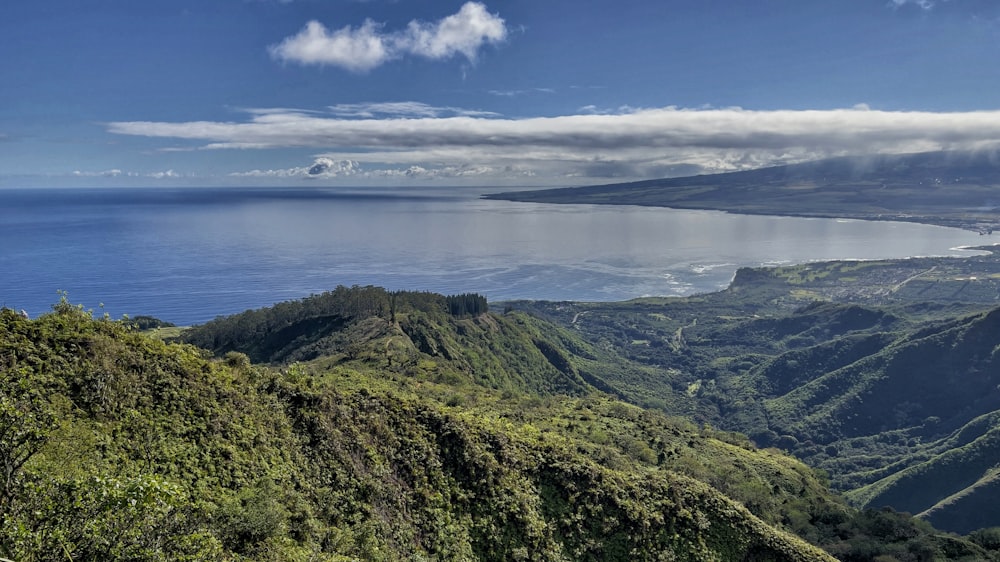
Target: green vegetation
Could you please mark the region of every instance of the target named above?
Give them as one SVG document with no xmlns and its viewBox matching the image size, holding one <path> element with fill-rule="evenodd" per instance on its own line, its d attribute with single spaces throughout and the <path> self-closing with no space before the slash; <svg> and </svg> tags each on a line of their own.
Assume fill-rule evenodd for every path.
<svg viewBox="0 0 1000 562">
<path fill-rule="evenodd" d="M 0 458 L 6 459 L 0 507 L 0 556 L 17 560 L 116 559 L 153 560 L 338 560 L 347 559 L 736 560 L 996 560 L 1000 543 L 987 528 L 965 538 L 936 531 L 931 523 L 962 531 L 989 526 L 995 508 L 997 435 L 992 394 L 1000 344 L 1000 312 L 971 300 L 961 305 L 918 303 L 901 291 L 838 303 L 836 279 L 911 276 L 904 265 L 817 265 L 740 272 L 729 291 L 684 299 L 647 299 L 625 303 L 507 303 L 505 314 L 489 313 L 483 297 L 385 291 L 374 287 L 346 288 L 224 318 L 179 332 L 186 343 L 168 343 L 140 331 L 130 320 L 97 319 L 64 301 L 35 321 L 0 310 Z M 847 493 L 857 510 L 829 490 L 827 481 Z M 826 300 L 802 302 L 793 292 L 805 290 Z M 946 260 L 932 265 L 943 273 L 953 266 Z M 794 452 L 815 469 L 777 449 Z M 915 400 L 923 392 L 937 400 Z"/>
<path fill-rule="evenodd" d="M 502 316 L 485 314 L 486 300 L 474 294 L 449 297 L 423 292 L 389 292 L 377 287 L 338 287 L 335 291 L 215 320 L 183 332 L 181 339 L 221 355 L 233 351 L 247 354 L 253 361 L 280 364 L 319 359 L 327 366 L 351 364 L 406 376 L 429 377 L 436 381 L 455 384 L 472 381 L 499 390 L 512 390 L 542 394 L 578 394 L 591 388 L 580 372 L 571 365 L 562 351 L 563 344 L 525 314 Z"/>
<path fill-rule="evenodd" d="M 1000 444 L 994 429 L 1000 407 L 996 392 L 1000 370 L 1000 309 L 995 308 L 1000 295 L 995 276 L 1000 264 L 993 247 L 988 254 L 967 258 L 930 258 L 876 262 L 835 262 L 739 271 L 728 291 L 682 299 L 644 299 L 623 303 L 513 303 L 509 305 L 558 323 L 607 352 L 660 374 L 657 380 L 635 375 L 641 369 L 620 370 L 621 377 L 605 376 L 606 383 L 624 400 L 690 416 L 698 421 L 750 435 L 758 446 L 779 446 L 829 474 L 833 485 L 859 507 L 889 506 L 916 514 L 942 528 L 964 533 L 1000 523 L 997 471 L 1000 466 Z M 670 398 L 682 393 L 688 397 L 686 405 Z"/>
<path fill-rule="evenodd" d="M 237 351 L 212 360 L 190 345 L 166 344 L 62 302 L 52 313 L 30 321 L 8 310 L 0 311 L 0 361 L 3 367 L 0 442 L 5 460 L 5 483 L 0 501 L 0 556 L 20 560 L 229 560 L 570 559 L 823 560 L 821 551 L 771 526 L 703 481 L 656 466 L 655 445 L 637 438 L 673 425 L 665 418 L 598 396 L 546 404 L 538 395 L 496 391 L 480 386 L 435 382 L 431 373 L 393 375 L 356 358 L 356 365 L 295 364 L 283 369 L 255 366 Z M 674 427 L 679 438 L 724 453 L 731 450 L 764 463 L 769 456 L 725 444 L 692 428 Z M 607 448 L 605 463 L 587 456 L 612 426 L 633 427 L 625 440 Z M 821 490 L 805 467 L 784 456 L 773 463 L 810 490 Z M 555 431 L 569 418 L 593 430 Z M 448 405 L 457 394 L 470 406 Z"/>
<path fill-rule="evenodd" d="M 123 320 L 129 326 L 137 330 L 152 330 L 176 327 L 173 323 L 167 322 L 151 316 L 140 315 Z"/>
</svg>

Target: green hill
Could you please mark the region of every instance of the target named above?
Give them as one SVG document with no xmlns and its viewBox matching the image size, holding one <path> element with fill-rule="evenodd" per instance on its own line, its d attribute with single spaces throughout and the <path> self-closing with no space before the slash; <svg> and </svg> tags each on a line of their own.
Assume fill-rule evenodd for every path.
<svg viewBox="0 0 1000 562">
<path fill-rule="evenodd" d="M 214 320 L 184 332 L 180 339 L 220 354 L 235 351 L 247 354 L 253 361 L 280 364 L 324 358 L 324 364 L 358 364 L 378 367 L 384 371 L 418 376 L 431 375 L 438 381 L 474 382 L 499 390 L 513 390 L 543 394 L 579 394 L 603 385 L 599 379 L 578 371 L 568 360 L 559 337 L 524 315 L 488 315 L 485 299 L 476 307 L 477 314 L 468 314 L 449 305 L 472 295 L 451 297 L 421 292 L 390 292 L 374 287 L 338 287 L 334 291 Z M 585 345 L 578 340 L 573 345 Z"/>
<path fill-rule="evenodd" d="M 1000 500 L 992 477 L 1000 462 L 1000 442 L 994 424 L 1000 404 L 997 392 L 1000 374 L 1000 309 L 909 332 L 869 354 L 853 345 L 848 349 L 862 357 L 848 356 L 843 363 L 805 381 L 788 392 L 765 401 L 771 428 L 779 434 L 790 434 L 816 445 L 803 447 L 798 453 L 837 475 L 839 483 L 859 505 L 885 505 L 925 516 L 928 520 L 944 528 L 965 532 L 1000 522 L 1000 512 L 984 507 Z M 814 365 L 814 354 L 787 354 L 779 356 L 766 367 L 789 364 Z M 756 375 L 767 378 L 767 367 Z"/>
<path fill-rule="evenodd" d="M 1000 308 L 989 312 L 962 319 L 940 326 L 927 327 L 908 334 L 847 365 L 824 373 L 800 385 L 794 390 L 769 402 L 768 408 L 775 423 L 788 430 L 819 437 L 823 431 L 834 432 L 838 437 L 847 438 L 921 426 L 931 417 L 939 418 L 946 427 L 997 409 L 1000 402 L 995 390 L 1000 381 L 1000 358 L 996 353 L 1000 338 Z"/>
</svg>

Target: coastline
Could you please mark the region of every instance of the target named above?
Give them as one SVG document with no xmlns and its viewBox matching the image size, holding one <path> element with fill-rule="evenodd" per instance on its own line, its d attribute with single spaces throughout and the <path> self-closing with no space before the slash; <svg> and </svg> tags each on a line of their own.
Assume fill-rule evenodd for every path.
<svg viewBox="0 0 1000 562">
<path fill-rule="evenodd" d="M 799 212 L 773 208 L 761 208 L 757 209 L 707 204 L 687 204 L 682 201 L 668 203 L 659 203 L 644 201 L 612 201 L 585 196 L 575 197 L 569 194 L 563 195 L 549 195 L 559 190 L 541 190 L 546 193 L 532 191 L 495 193 L 482 195 L 481 199 L 550 204 L 585 204 L 619 206 L 630 205 L 644 207 L 654 207 L 681 210 L 717 211 L 733 214 L 760 216 L 857 220 L 897 222 L 905 222 L 959 229 L 974 232 L 986 236 L 1000 230 L 1000 219 L 990 219 L 986 217 L 960 216 L 949 216 L 909 213 L 873 213 L 842 211 Z M 565 188 L 566 192 L 581 188 Z"/>
</svg>

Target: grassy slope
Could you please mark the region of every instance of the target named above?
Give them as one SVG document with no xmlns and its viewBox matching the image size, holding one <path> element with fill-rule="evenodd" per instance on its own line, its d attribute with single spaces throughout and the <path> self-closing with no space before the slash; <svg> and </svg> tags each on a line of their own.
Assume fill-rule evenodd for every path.
<svg viewBox="0 0 1000 562">
<path fill-rule="evenodd" d="M 887 505 L 915 513 L 932 510 L 936 504 L 964 491 L 963 497 L 975 492 L 979 502 L 998 501 L 997 489 L 979 482 L 1000 464 L 1000 434 L 982 423 L 983 415 L 992 418 L 1000 406 L 996 393 L 1000 368 L 997 351 L 1000 340 L 1000 309 L 901 336 L 896 342 L 843 367 L 829 371 L 766 403 L 773 429 L 833 448 L 814 455 L 814 461 L 828 456 L 825 466 L 837 467 L 843 479 L 864 485 L 850 496 L 862 505 Z M 935 509 L 931 520 L 950 529 L 966 532 L 999 520 L 996 510 L 979 510 L 961 517 L 956 510 L 958 503 L 951 501 L 949 510 Z M 850 449 L 860 447 L 878 455 L 853 468 L 839 457 L 851 457 Z"/>
</svg>

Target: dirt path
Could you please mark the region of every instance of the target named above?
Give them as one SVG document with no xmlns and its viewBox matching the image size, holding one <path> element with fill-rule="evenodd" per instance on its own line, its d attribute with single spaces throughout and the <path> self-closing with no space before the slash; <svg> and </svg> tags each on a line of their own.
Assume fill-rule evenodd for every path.
<svg viewBox="0 0 1000 562">
<path fill-rule="evenodd" d="M 893 293 L 897 291 L 906 284 L 915 279 L 919 277 L 930 273 L 936 270 L 937 266 L 936 265 L 924 271 L 914 274 L 892 287 L 892 289 L 888 292 Z"/>
</svg>

